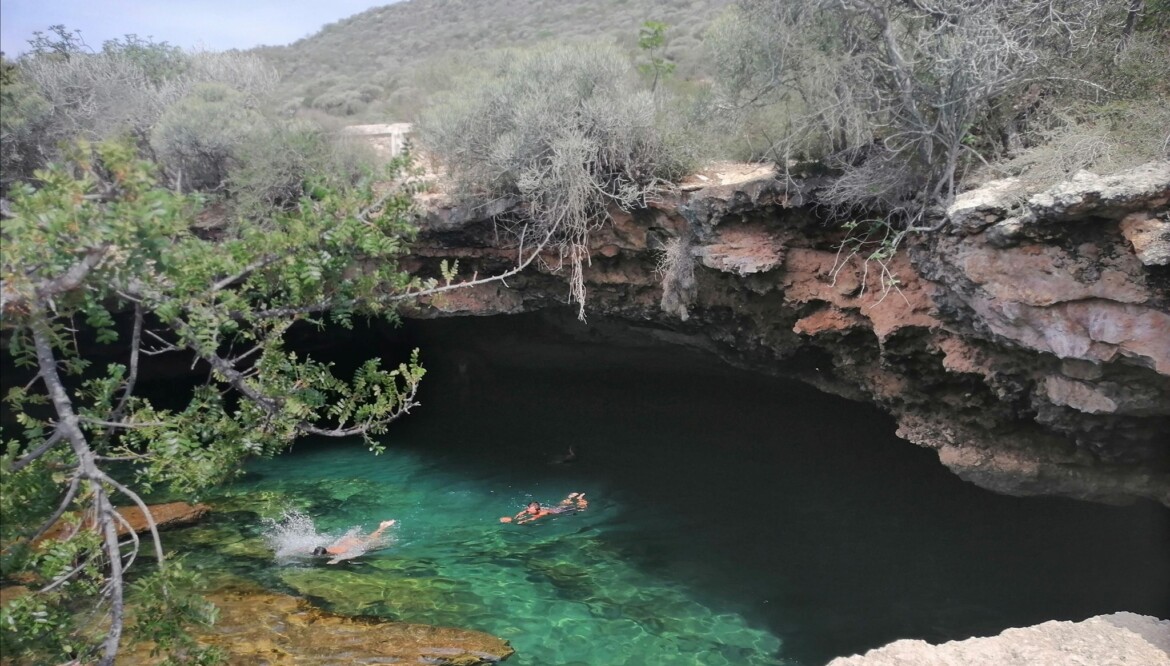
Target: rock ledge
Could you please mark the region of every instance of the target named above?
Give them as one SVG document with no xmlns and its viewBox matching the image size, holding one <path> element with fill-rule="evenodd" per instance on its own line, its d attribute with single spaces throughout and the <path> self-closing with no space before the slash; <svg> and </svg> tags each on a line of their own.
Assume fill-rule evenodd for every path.
<svg viewBox="0 0 1170 666">
<path fill-rule="evenodd" d="M 981 637 L 935 645 L 919 640 L 900 640 L 862 655 L 838 658 L 830 662 L 829 666 L 1016 666 L 1122 666 L 1170 666 L 1170 621 L 1124 612 L 1091 617 L 1083 622 L 1050 621 L 1030 627 L 1009 629 L 994 637 Z"/>
</svg>

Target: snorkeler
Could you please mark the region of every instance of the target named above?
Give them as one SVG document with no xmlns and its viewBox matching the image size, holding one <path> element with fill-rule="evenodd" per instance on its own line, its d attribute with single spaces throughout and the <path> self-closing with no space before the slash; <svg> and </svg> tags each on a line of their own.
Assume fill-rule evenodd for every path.
<svg viewBox="0 0 1170 666">
<path fill-rule="evenodd" d="M 387 520 L 382 522 L 376 530 L 365 536 L 347 534 L 328 546 L 319 546 L 313 550 L 313 556 L 320 556 L 331 555 L 334 557 L 327 564 L 335 564 L 341 561 L 358 556 L 382 544 L 378 541 L 384 531 L 395 524 L 397 520 Z"/>
<path fill-rule="evenodd" d="M 513 517 L 501 517 L 499 522 L 504 523 L 515 522 L 519 524 L 529 523 L 541 518 L 548 516 L 579 512 L 585 510 L 589 504 L 583 493 L 574 492 L 570 494 L 556 506 L 547 506 L 535 501 L 531 502 L 521 511 Z"/>
</svg>

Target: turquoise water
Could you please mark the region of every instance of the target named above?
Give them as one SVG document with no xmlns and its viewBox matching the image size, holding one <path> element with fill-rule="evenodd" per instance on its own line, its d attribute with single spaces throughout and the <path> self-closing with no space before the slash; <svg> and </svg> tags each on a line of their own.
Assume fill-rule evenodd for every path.
<svg viewBox="0 0 1170 666">
<path fill-rule="evenodd" d="M 565 479 L 529 480 L 522 489 L 499 473 L 470 476 L 417 452 L 395 450 L 375 459 L 361 448 L 307 445 L 293 455 L 258 467 L 259 473 L 241 488 L 250 502 L 259 492 L 265 506 L 254 506 L 263 514 L 294 503 L 315 516 L 318 530 L 337 534 L 358 523 L 371 530 L 381 518 L 396 517 L 401 525 L 391 531 L 393 547 L 335 567 L 307 561 L 268 568 L 260 577 L 309 597 L 337 613 L 390 617 L 406 621 L 481 629 L 510 640 L 520 653 L 511 661 L 521 664 L 621 664 L 626 663 L 779 664 L 780 638 L 731 611 L 706 602 L 682 580 L 643 569 L 605 536 L 606 531 L 628 527 L 624 507 L 613 501 L 599 498 L 582 514 L 548 519 L 530 526 L 502 525 L 497 518 L 515 513 L 531 497 L 556 502 Z M 576 486 L 602 497 L 603 485 L 582 480 Z M 245 525 L 245 534 L 256 533 L 255 525 Z"/>
<path fill-rule="evenodd" d="M 302 595 L 333 611 L 484 630 L 512 642 L 515 664 L 721 664 L 810 666 L 902 638 L 948 641 L 1052 619 L 1076 619 L 1119 609 L 1170 617 L 1170 517 L 1165 509 L 1148 504 L 1114 508 L 1056 499 L 1016 499 L 983 492 L 946 473 L 931 453 L 896 439 L 891 422 L 873 410 L 782 381 L 741 373 L 670 348 L 623 351 L 582 343 L 562 344 L 529 321 L 525 327 L 497 323 L 429 324 L 407 332 L 430 359 L 422 407 L 391 430 L 386 454 L 374 457 L 358 444 L 305 441 L 280 458 L 251 465 L 248 475 L 223 493 L 210 523 L 171 534 L 170 542 L 213 570 L 240 573 L 275 589 Z M 395 517 L 391 548 L 331 567 L 316 561 L 277 562 L 263 539 L 266 522 L 290 508 L 306 512 L 322 532 L 335 534 Z M 588 511 L 521 526 L 498 523 L 532 499 L 553 503 L 572 491 L 585 491 L 591 502 Z M 344 347 L 372 351 L 387 343 L 360 338 L 333 340 Z M 577 458 L 569 464 L 550 464 L 572 446 Z"/>
</svg>

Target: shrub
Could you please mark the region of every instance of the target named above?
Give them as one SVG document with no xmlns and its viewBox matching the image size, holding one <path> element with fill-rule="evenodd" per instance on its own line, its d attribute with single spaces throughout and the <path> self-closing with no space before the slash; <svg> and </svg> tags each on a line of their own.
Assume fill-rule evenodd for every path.
<svg viewBox="0 0 1170 666">
<path fill-rule="evenodd" d="M 15 68 L 0 83 L 0 127 L 0 193 L 6 192 L 11 183 L 43 164 L 39 138 L 45 130 L 50 118 L 50 106 L 34 85 L 26 81 Z"/>
<path fill-rule="evenodd" d="M 255 127 L 244 137 L 233 155 L 232 166 L 229 170 L 229 186 L 238 213 L 247 217 L 255 217 L 273 209 L 285 207 L 296 201 L 304 194 L 309 180 L 324 181 L 343 188 L 356 182 L 359 177 L 373 168 L 375 156 L 367 144 L 336 140 L 317 125 L 303 121 L 272 123 Z"/>
<path fill-rule="evenodd" d="M 43 45 L 16 62 L 15 86 L 6 85 L 2 101 L 5 130 L 1 137 L 5 180 L 28 177 L 32 170 L 60 157 L 58 147 L 78 137 L 96 141 L 132 135 L 142 149 L 147 147 L 155 127 L 168 109 L 186 98 L 201 84 L 215 83 L 237 94 L 243 106 L 258 107 L 268 96 L 278 81 L 274 71 L 254 56 L 237 53 L 183 52 L 175 47 L 129 35 L 122 39 L 107 41 L 100 53 L 89 52 L 62 27 L 55 27 L 64 38 L 52 39 L 42 36 Z"/>
<path fill-rule="evenodd" d="M 607 219 L 606 207 L 613 205 L 626 209 L 642 206 L 660 179 L 679 175 L 689 167 L 684 152 L 666 142 L 657 124 L 659 114 L 653 95 L 637 86 L 628 59 L 613 48 L 563 47 L 526 52 L 505 60 L 493 76 L 466 82 L 425 113 L 415 130 L 421 145 L 442 161 L 462 192 L 490 198 L 517 195 L 526 205 L 526 223 L 519 233 L 526 248 L 547 239 L 571 268 L 570 299 L 578 303 L 582 316 L 585 296 L 583 271 L 589 234 Z"/>
<path fill-rule="evenodd" d="M 343 91 L 331 91 L 318 96 L 313 101 L 313 107 L 334 115 L 345 116 L 355 115 L 365 109 L 367 103 L 359 92 L 354 90 L 347 90 Z"/>
<path fill-rule="evenodd" d="M 234 165 L 238 146 L 265 124 L 260 114 L 247 106 L 243 95 L 222 84 L 203 83 L 196 86 L 186 98 L 166 110 L 151 134 L 150 142 L 159 162 L 170 175 L 184 190 L 201 190 L 218 189 L 227 181 L 229 169 Z"/>
<path fill-rule="evenodd" d="M 737 14 L 711 33 L 728 109 L 750 109 L 774 103 L 790 129 L 769 143 L 782 166 L 792 159 L 821 158 L 843 173 L 822 195 L 822 201 L 840 209 L 862 210 L 911 227 L 931 209 L 949 204 L 968 169 L 996 153 L 1033 139 L 1037 125 L 1029 99 L 1061 97 L 1063 89 L 1105 90 L 1084 75 L 1103 52 L 1112 55 L 1125 41 L 1119 32 L 1126 19 L 1125 7 L 1105 0 L 943 0 L 927 3 L 887 0 L 793 0 L 741 0 Z"/>
</svg>

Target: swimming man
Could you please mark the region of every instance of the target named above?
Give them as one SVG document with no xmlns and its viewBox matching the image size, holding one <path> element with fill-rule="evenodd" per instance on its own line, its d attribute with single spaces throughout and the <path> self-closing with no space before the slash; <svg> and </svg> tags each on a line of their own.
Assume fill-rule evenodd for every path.
<svg viewBox="0 0 1170 666">
<path fill-rule="evenodd" d="M 513 517 L 502 517 L 499 522 L 506 523 L 515 522 L 519 524 L 529 523 L 544 517 L 586 510 L 588 503 L 583 493 L 574 492 L 570 494 L 556 506 L 547 506 L 535 501 L 531 502 L 521 511 Z"/>
<path fill-rule="evenodd" d="M 333 555 L 333 558 L 327 564 L 335 564 L 341 561 L 355 557 L 383 545 L 380 538 L 385 530 L 395 524 L 396 520 L 387 520 L 380 523 L 378 529 L 365 536 L 347 534 L 328 546 L 320 546 L 314 549 L 313 556 Z"/>
</svg>

